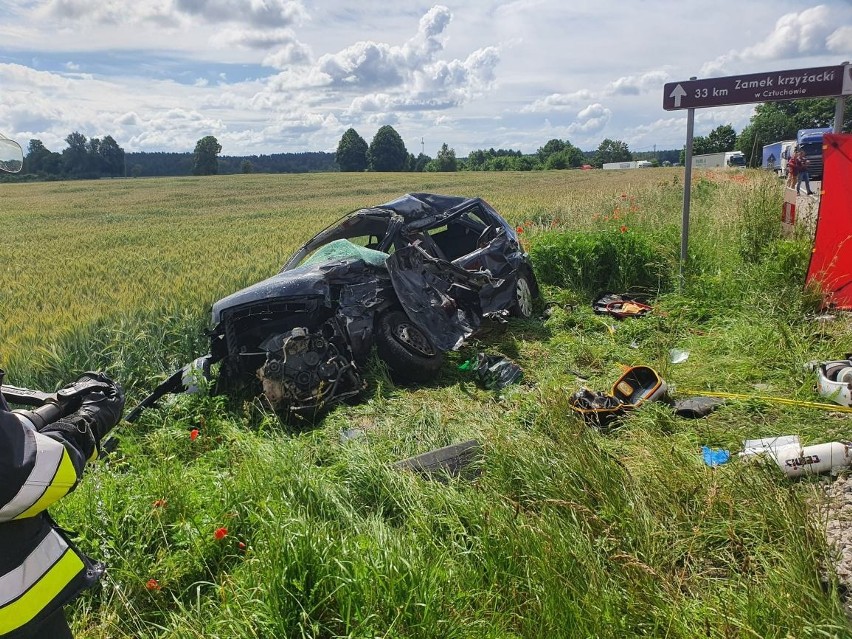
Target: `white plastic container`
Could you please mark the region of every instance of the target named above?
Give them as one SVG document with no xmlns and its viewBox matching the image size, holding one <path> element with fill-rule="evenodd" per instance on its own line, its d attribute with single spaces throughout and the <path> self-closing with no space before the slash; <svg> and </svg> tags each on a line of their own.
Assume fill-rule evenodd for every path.
<svg viewBox="0 0 852 639">
<path fill-rule="evenodd" d="M 778 451 L 783 448 L 791 446 L 795 447 L 797 451 L 801 450 L 800 438 L 796 435 L 785 435 L 783 436 L 771 437 L 752 440 L 745 440 L 743 443 L 743 451 L 739 453 L 740 458 L 745 458 L 758 455 L 769 454 L 777 459 Z"/>
<path fill-rule="evenodd" d="M 783 446 L 774 451 L 775 460 L 783 472 L 790 477 L 797 477 L 836 471 L 852 465 L 852 442 L 830 442 L 805 447 L 791 446 Z"/>
</svg>

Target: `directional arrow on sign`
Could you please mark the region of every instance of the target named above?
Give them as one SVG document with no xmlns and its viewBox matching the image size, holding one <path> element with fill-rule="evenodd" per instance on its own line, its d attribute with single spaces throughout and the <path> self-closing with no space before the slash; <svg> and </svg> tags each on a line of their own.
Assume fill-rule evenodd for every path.
<svg viewBox="0 0 852 639">
<path fill-rule="evenodd" d="M 681 103 L 681 98 L 687 95 L 687 93 L 680 84 L 677 84 L 674 89 L 668 96 L 674 98 L 674 104 L 675 108 L 679 108 Z"/>
</svg>

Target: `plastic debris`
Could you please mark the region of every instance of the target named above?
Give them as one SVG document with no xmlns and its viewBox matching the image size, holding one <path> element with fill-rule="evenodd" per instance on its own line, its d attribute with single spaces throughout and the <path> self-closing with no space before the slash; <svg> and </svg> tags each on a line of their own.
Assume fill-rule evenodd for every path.
<svg viewBox="0 0 852 639">
<path fill-rule="evenodd" d="M 459 366 L 459 370 L 475 370 L 479 381 L 484 387 L 490 390 L 501 390 L 510 385 L 520 382 L 523 377 L 523 370 L 512 360 L 501 355 L 490 355 L 483 353 L 479 353 L 474 357 L 464 362 Z"/>
<path fill-rule="evenodd" d="M 684 363 L 689 357 L 690 353 L 688 350 L 674 349 L 669 350 L 669 359 L 670 363 L 675 364 Z"/>
<path fill-rule="evenodd" d="M 715 467 L 728 462 L 731 456 L 729 450 L 712 448 L 706 445 L 702 447 L 702 456 L 705 464 L 710 467 Z"/>
<path fill-rule="evenodd" d="M 629 367 L 615 382 L 609 394 L 595 391 L 583 387 L 569 398 L 569 404 L 573 410 L 594 426 L 600 428 L 605 428 L 627 411 L 635 408 L 647 401 L 667 400 L 668 387 L 665 381 L 652 369 L 646 366 Z"/>
<path fill-rule="evenodd" d="M 800 441 L 798 435 L 785 435 L 775 437 L 747 440 L 743 441 L 743 450 L 739 454 L 740 457 L 747 457 L 768 453 L 775 455 L 778 449 L 788 446 L 793 446 L 800 447 Z"/>
<path fill-rule="evenodd" d="M 852 406 L 852 359 L 845 359 L 820 363 L 817 367 L 817 384 L 820 395 L 842 406 Z"/>
<path fill-rule="evenodd" d="M 570 407 L 588 422 L 597 428 L 606 429 L 618 418 L 626 412 L 626 406 L 614 396 L 608 394 L 583 387 L 572 395 L 569 400 Z"/>
<path fill-rule="evenodd" d="M 463 476 L 473 478 L 479 474 L 482 451 L 480 443 L 476 440 L 468 440 L 468 441 L 433 450 L 395 463 L 393 467 L 403 470 L 409 470 L 420 474 L 425 478 L 445 481 L 450 477 Z"/>
<path fill-rule="evenodd" d="M 605 293 L 593 303 L 593 309 L 595 313 L 602 314 L 607 314 L 620 319 L 628 317 L 641 317 L 647 315 L 653 310 L 651 306 L 642 301 L 636 296 L 624 294 Z"/>
<path fill-rule="evenodd" d="M 674 409 L 677 416 L 693 419 L 705 417 L 725 403 L 725 399 L 714 397 L 694 397 L 674 402 Z"/>
<path fill-rule="evenodd" d="M 353 428 L 348 428 L 340 431 L 340 442 L 345 443 L 349 441 L 358 440 L 366 438 L 366 433 L 363 429 Z"/>
</svg>

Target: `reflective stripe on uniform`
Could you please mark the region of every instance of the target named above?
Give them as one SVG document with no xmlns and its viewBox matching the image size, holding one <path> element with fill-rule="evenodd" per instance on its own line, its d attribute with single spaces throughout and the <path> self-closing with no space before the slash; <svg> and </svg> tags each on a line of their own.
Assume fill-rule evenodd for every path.
<svg viewBox="0 0 852 639">
<path fill-rule="evenodd" d="M 25 439 L 25 449 L 35 450 L 35 460 L 31 471 L 15 497 L 0 509 L 0 522 L 31 516 L 40 512 L 65 495 L 73 488 L 77 480 L 77 474 L 70 457 L 63 444 L 54 439 L 30 429 L 26 429 L 24 433 Z"/>
<path fill-rule="evenodd" d="M 83 561 L 70 547 L 57 531 L 51 530 L 20 566 L 0 577 L 0 636 L 22 627 L 31 621 L 36 615 L 50 604 L 62 591 L 85 567 Z"/>
</svg>

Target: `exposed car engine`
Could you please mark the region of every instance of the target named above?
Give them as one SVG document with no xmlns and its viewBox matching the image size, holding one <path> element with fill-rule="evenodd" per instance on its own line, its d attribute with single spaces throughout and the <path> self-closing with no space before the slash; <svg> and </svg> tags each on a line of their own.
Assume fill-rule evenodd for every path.
<svg viewBox="0 0 852 639">
<path fill-rule="evenodd" d="M 324 323 L 321 331 L 311 333 L 306 327 L 297 327 L 286 333 L 274 336 L 265 341 L 262 346 L 267 352 L 267 359 L 257 372 L 257 377 L 261 380 L 265 396 L 275 409 L 286 408 L 293 412 L 302 412 L 318 409 L 331 399 L 340 400 L 357 394 L 364 388 L 365 384 L 353 360 L 342 334 L 334 320 Z"/>
</svg>

